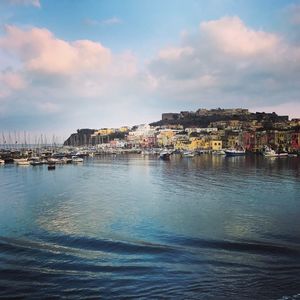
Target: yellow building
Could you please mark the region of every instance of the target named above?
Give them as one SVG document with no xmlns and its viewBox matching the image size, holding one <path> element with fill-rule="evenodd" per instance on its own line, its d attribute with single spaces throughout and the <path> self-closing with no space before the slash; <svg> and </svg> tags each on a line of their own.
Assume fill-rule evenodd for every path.
<svg viewBox="0 0 300 300">
<path fill-rule="evenodd" d="M 102 136 L 108 135 L 114 133 L 115 133 L 115 129 L 111 128 L 103 128 L 95 132 L 95 134 Z"/>
<path fill-rule="evenodd" d="M 275 144 L 279 146 L 280 145 L 286 144 L 288 140 L 288 135 L 290 134 L 286 131 L 275 131 Z"/>
<path fill-rule="evenodd" d="M 227 148 L 235 148 L 238 144 L 239 146 L 239 136 L 235 135 L 229 135 L 227 138 Z"/>
<path fill-rule="evenodd" d="M 216 151 L 220 151 L 222 148 L 222 141 L 220 140 L 211 140 L 210 142 L 210 146 L 211 150 Z"/>
<path fill-rule="evenodd" d="M 241 127 L 242 123 L 241 121 L 237 120 L 230 120 L 229 123 L 230 127 L 236 128 Z"/>
<path fill-rule="evenodd" d="M 127 132 L 131 129 L 130 128 L 126 126 L 122 126 L 124 127 L 120 127 L 119 130 L 118 128 L 119 132 Z"/>
<path fill-rule="evenodd" d="M 188 140 L 190 140 L 189 150 L 193 151 L 198 150 L 205 150 L 209 149 L 209 141 L 205 138 L 201 137 L 203 138 L 196 137 L 192 137 Z"/>
<path fill-rule="evenodd" d="M 162 130 L 157 137 L 157 142 L 160 147 L 171 145 L 172 145 L 172 138 L 174 137 L 175 133 L 174 131 L 170 130 Z"/>
<path fill-rule="evenodd" d="M 181 150 L 185 151 L 190 150 L 190 143 L 191 145 L 190 141 L 187 141 L 180 140 L 176 141 L 176 142 L 174 146 L 176 150 Z"/>
</svg>

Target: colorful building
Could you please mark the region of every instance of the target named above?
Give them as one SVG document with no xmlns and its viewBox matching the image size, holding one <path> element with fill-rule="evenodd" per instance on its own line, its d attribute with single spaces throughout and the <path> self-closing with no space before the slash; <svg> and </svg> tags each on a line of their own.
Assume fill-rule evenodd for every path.
<svg viewBox="0 0 300 300">
<path fill-rule="evenodd" d="M 210 142 L 210 146 L 211 150 L 216 151 L 220 151 L 222 148 L 222 141 L 220 140 L 211 140 Z"/>
</svg>

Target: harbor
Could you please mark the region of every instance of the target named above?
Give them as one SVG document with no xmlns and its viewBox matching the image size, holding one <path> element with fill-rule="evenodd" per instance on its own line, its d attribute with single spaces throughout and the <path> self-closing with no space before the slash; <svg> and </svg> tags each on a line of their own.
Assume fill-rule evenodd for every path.
<svg viewBox="0 0 300 300">
<path fill-rule="evenodd" d="M 88 160 L 92 161 L 94 158 L 105 156 L 110 156 L 113 158 L 120 156 L 133 156 L 150 157 L 153 159 L 159 159 L 167 161 L 173 159 L 192 159 L 199 156 L 216 157 L 214 156 L 229 157 L 227 158 L 238 156 L 261 156 L 266 159 L 283 158 L 294 158 L 298 156 L 297 154 L 282 153 L 278 154 L 267 147 L 265 152 L 257 153 L 246 152 L 244 149 L 232 149 L 210 150 L 188 151 L 164 148 L 142 149 L 137 148 L 133 149 L 120 149 L 110 148 L 100 149 L 84 147 L 59 147 L 48 147 L 36 149 L 32 148 L 14 149 L 9 150 L 5 149 L 0 149 L 0 166 L 11 165 L 22 167 L 27 166 L 36 167 L 44 165 L 48 166 L 48 170 L 55 170 L 56 166 L 68 165 L 71 164 L 76 165 L 81 164 Z"/>
<path fill-rule="evenodd" d="M 57 293 L 66 298 L 110 298 L 113 293 L 118 297 L 131 298 L 132 293 L 139 298 L 145 297 L 145 283 L 147 287 L 147 298 L 158 298 L 163 291 L 175 298 L 197 298 L 200 292 L 207 291 L 208 298 L 249 299 L 279 299 L 286 295 L 296 295 L 299 290 L 299 206 L 298 202 L 300 165 L 299 157 L 291 158 L 266 158 L 262 155 L 250 155 L 231 157 L 220 155 L 202 154 L 191 157 L 172 153 L 169 160 L 165 161 L 152 154 L 132 153 L 128 154 L 105 154 L 92 157 L 86 156 L 83 163 L 56 165 L 56 171 L 48 171 L 46 166 L 19 166 L 8 164 L 0 168 L 1 205 L 0 210 L 0 235 L 1 265 L 0 297 L 7 293 L 16 298 L 21 294 L 26 298 L 54 298 Z"/>
</svg>

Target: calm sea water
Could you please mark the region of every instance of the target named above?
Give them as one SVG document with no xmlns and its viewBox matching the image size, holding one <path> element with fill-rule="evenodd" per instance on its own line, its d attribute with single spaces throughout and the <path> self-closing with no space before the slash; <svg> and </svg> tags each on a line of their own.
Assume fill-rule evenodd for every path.
<svg viewBox="0 0 300 300">
<path fill-rule="evenodd" d="M 55 298 L 126 298 L 153 299 L 157 298 L 184 299 L 300 299 L 300 158 L 266 159 L 262 157 L 235 157 L 229 158 L 205 155 L 193 158 L 172 157 L 170 161 L 162 161 L 156 158 L 131 155 L 88 159 L 81 165 L 71 165 L 57 166 L 56 171 L 48 171 L 46 166 L 20 166 L 8 165 L 0 167 L 0 298 L 26 298 L 30 299 Z"/>
</svg>

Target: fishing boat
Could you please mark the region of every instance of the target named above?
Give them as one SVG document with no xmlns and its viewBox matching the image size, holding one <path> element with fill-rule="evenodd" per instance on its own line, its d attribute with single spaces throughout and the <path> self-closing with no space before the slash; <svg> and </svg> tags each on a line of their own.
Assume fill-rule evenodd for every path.
<svg viewBox="0 0 300 300">
<path fill-rule="evenodd" d="M 225 150 L 226 157 L 227 156 L 244 156 L 246 153 L 245 149 L 242 147 L 238 147 L 240 148 L 233 149 L 229 149 Z"/>
</svg>

